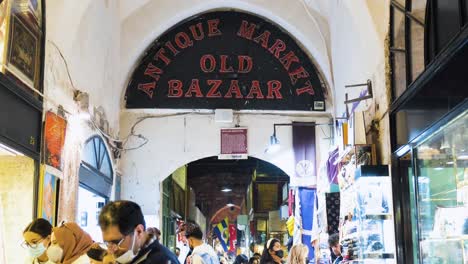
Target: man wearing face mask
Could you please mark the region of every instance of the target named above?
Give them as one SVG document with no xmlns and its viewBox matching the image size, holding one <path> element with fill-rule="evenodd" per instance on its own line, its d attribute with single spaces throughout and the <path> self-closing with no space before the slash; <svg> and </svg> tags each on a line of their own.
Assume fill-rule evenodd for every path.
<svg viewBox="0 0 468 264">
<path fill-rule="evenodd" d="M 187 238 L 189 246 L 192 252 L 190 259 L 190 264 L 219 264 L 219 260 L 217 255 L 213 248 L 207 244 L 203 242 L 203 233 L 198 225 L 191 223 L 187 223 L 185 226 L 185 237 Z"/>
<path fill-rule="evenodd" d="M 146 231 L 146 227 L 144 218 L 140 206 L 134 202 L 121 200 L 110 203 L 103 207 L 99 217 L 99 224 L 101 228 L 104 241 L 107 245 L 108 249 L 108 254 L 114 258 L 117 263 L 125 264 L 129 263 L 134 264 L 180 264 L 176 256 L 167 248 L 161 245 L 158 240 L 151 236 Z"/>
</svg>

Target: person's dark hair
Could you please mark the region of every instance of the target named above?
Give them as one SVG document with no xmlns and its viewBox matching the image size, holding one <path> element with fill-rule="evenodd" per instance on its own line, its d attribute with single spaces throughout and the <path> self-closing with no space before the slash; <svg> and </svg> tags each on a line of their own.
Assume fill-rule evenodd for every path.
<svg viewBox="0 0 468 264">
<path fill-rule="evenodd" d="M 330 247 L 338 245 L 339 241 L 339 234 L 335 233 L 335 234 L 330 235 L 328 241 Z"/>
<path fill-rule="evenodd" d="M 268 241 L 265 245 L 262 256 L 261 255 L 260 263 L 271 262 L 273 259 L 268 251 L 273 250 L 273 248 L 277 241 L 279 244 L 280 242 L 278 239 L 274 238 L 269 240 L 270 242 L 268 246 Z"/>
<path fill-rule="evenodd" d="M 124 235 L 128 235 L 132 233 L 135 227 L 141 224 L 146 230 L 146 225 L 141 209 L 139 205 L 131 201 L 119 200 L 121 201 L 117 201 L 111 202 L 104 206 L 99 216 L 99 224 L 102 230 L 105 230 L 111 226 L 118 226 L 120 232 Z"/>
<path fill-rule="evenodd" d="M 96 261 L 102 261 L 106 253 L 106 250 L 102 248 L 98 245 L 97 244 L 93 244 L 93 246 L 88 250 L 87 255 L 90 258 Z"/>
<path fill-rule="evenodd" d="M 253 263 L 257 260 L 258 261 L 261 259 L 257 257 L 251 257 L 248 262 L 250 264 L 255 264 Z"/>
<path fill-rule="evenodd" d="M 233 264 L 248 264 L 248 257 L 246 255 L 242 254 L 238 255 L 235 259 L 235 260 Z"/>
<path fill-rule="evenodd" d="M 23 234 L 27 232 L 33 232 L 40 235 L 42 238 L 46 238 L 47 236 L 51 235 L 52 231 L 52 226 L 48 220 L 42 218 L 38 218 L 33 221 L 24 229 Z"/>
<path fill-rule="evenodd" d="M 261 258 L 261 254 L 257 253 L 253 253 L 255 254 L 252 256 L 259 258 Z"/>
<path fill-rule="evenodd" d="M 175 250 L 178 251 L 176 250 L 180 251 L 180 248 L 176 247 Z"/>
<path fill-rule="evenodd" d="M 192 237 L 196 239 L 201 240 L 203 239 L 203 233 L 198 225 L 193 223 L 186 223 L 185 226 L 185 237 L 190 238 L 188 237 Z"/>
</svg>

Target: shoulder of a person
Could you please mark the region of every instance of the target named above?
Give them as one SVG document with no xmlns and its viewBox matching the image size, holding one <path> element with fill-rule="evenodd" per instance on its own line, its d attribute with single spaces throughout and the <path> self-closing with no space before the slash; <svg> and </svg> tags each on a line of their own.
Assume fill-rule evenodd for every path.
<svg viewBox="0 0 468 264">
<path fill-rule="evenodd" d="M 151 250 L 148 254 L 145 261 L 141 263 L 167 263 L 170 261 L 171 264 L 179 264 L 179 263 L 178 259 L 167 254 L 167 252 L 160 250 Z"/>
<path fill-rule="evenodd" d="M 201 256 L 198 254 L 192 254 L 191 257 L 191 264 L 203 264 L 203 260 Z"/>
<path fill-rule="evenodd" d="M 89 258 L 86 254 L 84 254 L 74 261 L 73 262 L 72 264 L 90 264 L 91 262 Z"/>
</svg>

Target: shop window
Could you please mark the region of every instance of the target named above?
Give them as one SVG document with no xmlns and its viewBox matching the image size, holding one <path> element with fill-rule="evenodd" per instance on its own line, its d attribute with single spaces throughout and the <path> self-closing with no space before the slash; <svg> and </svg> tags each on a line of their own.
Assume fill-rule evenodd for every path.
<svg viewBox="0 0 468 264">
<path fill-rule="evenodd" d="M 468 0 L 464 0 L 463 2 L 462 0 L 464 7 L 464 15 L 463 13 L 464 19 L 464 25 L 466 26 L 468 23 Z"/>
<path fill-rule="evenodd" d="M 437 42 L 437 48 L 440 52 L 453 38 L 459 32 L 461 23 L 460 22 L 460 12 L 459 1 L 455 1 L 436 1 L 436 5 L 437 9 L 433 11 L 437 23 L 435 28 L 437 36 L 436 38 Z"/>
<path fill-rule="evenodd" d="M 410 52 L 411 64 L 411 69 L 412 81 L 416 80 L 419 75 L 423 72 L 425 68 L 424 61 L 424 27 L 421 25 L 413 21 L 410 21 L 411 49 L 410 48 L 411 54 Z"/>
<path fill-rule="evenodd" d="M 37 165 L 34 160 L 11 148 L 0 143 L 0 263 L 20 263 L 25 260 L 18 256 L 25 256 L 25 251 L 20 245 L 23 240 L 22 234 L 23 230 L 31 221 L 34 217 L 34 200 L 35 202 L 34 190 Z"/>
<path fill-rule="evenodd" d="M 419 229 L 418 239 L 420 250 L 420 256 L 422 263 L 467 263 L 466 252 L 468 247 L 466 239 L 468 232 L 468 117 L 468 110 L 464 113 L 436 131 L 414 149 L 414 182 L 412 186 L 416 200 L 416 206 L 412 207 L 412 215 L 416 216 Z"/>
<path fill-rule="evenodd" d="M 112 181 L 113 177 L 112 175 L 111 162 L 104 143 L 100 137 L 92 137 L 85 145 L 82 160 L 85 165 L 90 168 L 94 169 L 94 170 Z"/>
<path fill-rule="evenodd" d="M 113 181 L 113 174 L 111 165 L 111 161 L 103 140 L 100 137 L 96 136 L 88 140 L 83 148 L 82 161 L 79 172 L 80 184 L 78 198 L 78 212 L 76 221 L 79 223 L 82 228 L 90 234 L 95 241 L 102 241 L 101 231 L 98 226 L 98 217 L 101 209 L 108 200 L 110 196 L 111 188 Z"/>
<path fill-rule="evenodd" d="M 405 90 L 407 85 L 406 80 L 406 72 L 405 39 L 405 18 L 403 12 L 397 9 L 393 9 L 392 14 L 393 18 L 392 37 L 392 51 L 393 49 L 392 58 L 392 71 L 393 93 L 395 97 L 399 97 Z"/>
<path fill-rule="evenodd" d="M 412 152 L 408 151 L 406 154 L 401 156 L 398 160 L 398 173 L 405 184 L 407 183 L 409 193 L 403 192 L 405 196 L 408 195 L 404 200 L 405 201 L 409 200 L 410 208 L 416 208 L 416 193 L 415 180 L 411 164 L 412 156 Z M 403 228 L 404 232 L 411 235 L 414 239 L 407 242 L 412 244 L 412 252 L 407 252 L 412 254 L 413 263 L 419 263 L 418 248 L 418 243 L 413 243 L 411 242 L 418 237 L 418 225 L 417 218 L 418 220 L 417 211 L 418 210 L 414 210 L 408 214 L 410 215 L 408 220 L 412 225 L 404 225 Z M 412 257 L 410 256 L 407 256 L 407 259 Z"/>
<path fill-rule="evenodd" d="M 411 3 L 411 14 L 422 22 L 424 23 L 425 21 L 426 8 L 426 4 L 427 0 L 412 0 Z"/>
<path fill-rule="evenodd" d="M 396 0 L 397 3 L 403 7 L 405 7 L 405 4 L 406 0 Z"/>
<path fill-rule="evenodd" d="M 102 235 L 101 230 L 98 224 L 99 215 L 103 206 L 106 203 L 107 199 L 93 191 L 88 189 L 83 186 L 79 186 L 79 191 L 77 222 L 88 234 L 90 234 L 94 241 L 102 242 Z"/>
</svg>

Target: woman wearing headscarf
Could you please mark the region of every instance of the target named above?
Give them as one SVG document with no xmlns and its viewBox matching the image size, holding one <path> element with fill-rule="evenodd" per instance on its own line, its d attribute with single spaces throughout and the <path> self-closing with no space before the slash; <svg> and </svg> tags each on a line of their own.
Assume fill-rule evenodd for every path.
<svg viewBox="0 0 468 264">
<path fill-rule="evenodd" d="M 268 241 L 264 248 L 262 256 L 260 260 L 260 264 L 282 264 L 283 252 L 280 241 L 277 239 L 273 238 L 269 240 Z"/>
<path fill-rule="evenodd" d="M 296 244 L 298 245 L 293 245 L 290 251 L 290 253 L 288 257 L 288 264 L 305 264 L 307 260 L 308 252 L 309 252 L 308 247 L 303 244 Z"/>
<path fill-rule="evenodd" d="M 23 237 L 24 239 L 23 246 L 29 250 L 29 256 L 25 263 L 26 264 L 32 264 L 49 263 L 47 255 L 46 250 L 50 243 L 51 234 L 52 230 L 52 226 L 47 220 L 42 218 L 38 218 L 32 222 L 27 226 L 23 232 Z"/>
<path fill-rule="evenodd" d="M 59 264 L 90 264 L 90 260 L 87 253 L 92 246 L 93 242 L 89 234 L 85 232 L 75 223 L 66 223 L 52 229 L 51 244 L 47 250 L 47 255 L 50 261 Z"/>
</svg>

